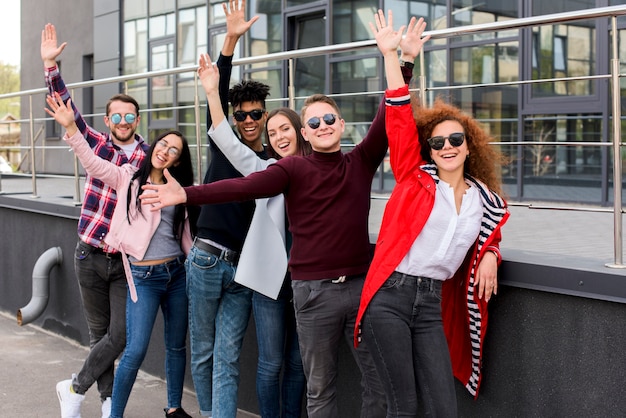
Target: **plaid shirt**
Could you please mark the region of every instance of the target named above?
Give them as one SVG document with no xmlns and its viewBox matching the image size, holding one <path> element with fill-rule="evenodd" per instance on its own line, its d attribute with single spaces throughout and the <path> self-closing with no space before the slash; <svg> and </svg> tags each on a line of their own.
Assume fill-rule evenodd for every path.
<svg viewBox="0 0 626 418">
<path fill-rule="evenodd" d="M 117 199 L 116 191 L 99 180 L 87 175 L 86 179 L 82 209 L 78 225 L 78 235 L 81 240 L 88 244 L 98 248 L 102 248 L 105 252 L 117 252 L 114 248 L 107 246 L 103 240 L 108 231 Z M 97 131 L 88 125 L 72 101 L 72 106 L 74 110 L 76 124 L 95 154 L 101 158 L 112 162 L 119 166 L 128 163 L 138 167 L 143 161 L 149 146 L 140 135 L 134 134 L 137 145 L 129 160 L 124 151 L 112 142 L 110 134 Z M 45 70 L 45 81 L 50 94 L 57 91 L 66 103 L 70 96 L 59 71 L 57 66 Z"/>
</svg>

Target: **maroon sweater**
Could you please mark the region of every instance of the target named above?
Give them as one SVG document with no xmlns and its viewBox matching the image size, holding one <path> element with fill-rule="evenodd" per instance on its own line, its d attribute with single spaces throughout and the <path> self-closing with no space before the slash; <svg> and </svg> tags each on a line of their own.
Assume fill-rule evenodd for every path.
<svg viewBox="0 0 626 418">
<path fill-rule="evenodd" d="M 375 173 L 386 153 L 388 144 L 385 128 L 385 106 L 383 101 L 364 140 L 348 153 L 344 154 L 340 151 L 329 153 L 314 152 L 306 157 L 294 156 L 281 159 L 262 171 L 253 173 L 243 178 L 230 179 L 186 188 L 187 204 L 194 205 L 248 200 L 273 196 L 284 193 L 290 231 L 293 239 L 289 263 L 292 280 L 317 280 L 366 273 L 370 262 L 370 244 L 368 226 L 371 184 Z M 410 79 L 412 71 L 402 68 L 406 79 Z"/>
</svg>

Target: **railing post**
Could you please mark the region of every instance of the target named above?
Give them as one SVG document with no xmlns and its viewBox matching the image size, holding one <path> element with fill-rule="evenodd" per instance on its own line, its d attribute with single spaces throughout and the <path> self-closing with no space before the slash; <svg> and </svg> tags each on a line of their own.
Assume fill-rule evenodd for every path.
<svg viewBox="0 0 626 418">
<path fill-rule="evenodd" d="M 30 141 L 31 163 L 32 192 L 31 198 L 38 198 L 37 192 L 36 171 L 35 167 L 36 163 L 34 131 L 34 119 L 33 108 L 32 93 L 29 97 L 29 127 Z"/>
<path fill-rule="evenodd" d="M 197 169 L 197 183 L 201 185 L 203 181 L 202 172 L 202 144 L 201 129 L 200 112 L 200 108 L 198 92 L 198 82 L 199 80 L 197 70 L 194 73 L 194 81 L 195 91 L 194 102 L 195 124 L 197 143 L 196 149 Z M 209 128 L 207 125 L 207 130 Z"/>
<path fill-rule="evenodd" d="M 422 48 L 419 55 L 420 61 L 419 85 L 420 102 L 422 107 L 426 108 L 426 71 L 424 67 L 425 63 L 424 49 Z"/>
<path fill-rule="evenodd" d="M 618 39 L 617 20 L 616 16 L 612 16 L 611 20 L 612 30 L 612 48 L 611 71 L 611 79 L 613 143 L 613 176 L 614 198 L 614 264 L 608 263 L 605 266 L 613 268 L 626 268 L 622 262 L 622 186 L 621 139 L 621 108 L 620 85 L 619 75 L 620 65 L 618 53 Z"/>
<path fill-rule="evenodd" d="M 294 59 L 290 58 L 288 61 L 288 104 L 289 108 L 295 110 L 295 97 L 294 76 L 295 67 L 294 63 Z"/>
</svg>

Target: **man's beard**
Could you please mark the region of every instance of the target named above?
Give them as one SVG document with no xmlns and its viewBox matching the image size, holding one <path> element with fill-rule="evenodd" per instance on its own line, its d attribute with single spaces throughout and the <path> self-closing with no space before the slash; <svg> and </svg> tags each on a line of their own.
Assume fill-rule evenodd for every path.
<svg viewBox="0 0 626 418">
<path fill-rule="evenodd" d="M 129 142 L 134 139 L 135 132 L 134 130 L 130 130 L 127 137 L 120 136 L 115 130 L 111 131 L 111 135 L 117 140 L 124 143 Z"/>
</svg>

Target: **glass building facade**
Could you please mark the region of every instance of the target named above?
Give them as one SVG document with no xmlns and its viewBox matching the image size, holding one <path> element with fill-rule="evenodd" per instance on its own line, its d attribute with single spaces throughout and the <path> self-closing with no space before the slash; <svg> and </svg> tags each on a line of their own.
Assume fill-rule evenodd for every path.
<svg viewBox="0 0 626 418">
<path fill-rule="evenodd" d="M 608 79 L 575 79 L 610 73 L 611 19 L 591 20 L 436 39 L 429 42 L 425 49 L 424 73 L 428 90 L 427 103 L 439 97 L 452 102 L 480 120 L 497 140 L 508 161 L 501 169 L 508 199 L 512 201 L 545 200 L 608 205 L 612 200 L 612 148 L 605 145 L 611 141 L 611 111 Z M 237 47 L 235 58 L 372 39 L 368 24 L 377 8 L 393 10 L 395 27 L 407 23 L 410 16 L 424 16 L 430 30 L 505 21 L 518 18 L 625 4 L 615 0 L 423 0 L 349 1 L 247 0 L 248 13 L 261 16 Z M 221 0 L 124 0 L 122 13 L 123 73 L 130 74 L 195 65 L 200 53 L 207 51 L 217 60 L 226 29 Z M 382 63 L 376 48 L 364 48 L 353 51 L 294 59 L 295 108 L 299 110 L 303 97 L 321 92 L 335 96 L 348 125 L 344 140 L 346 149 L 362 139 L 374 115 L 385 86 Z M 176 128 L 195 140 L 193 74 L 189 72 L 179 75 L 168 75 L 132 82 L 128 91 L 152 112 L 142 120 L 142 131 L 151 139 L 161 130 Z M 288 61 L 279 60 L 234 67 L 232 81 L 251 78 L 271 85 L 269 108 L 287 105 Z M 385 161 L 373 186 L 373 191 L 388 192 L 393 188 L 393 177 Z M 626 57 L 626 19 L 618 18 L 619 54 L 622 59 L 621 72 L 625 72 L 623 61 Z M 565 77 L 570 80 L 516 84 L 520 80 L 544 80 Z M 533 145 L 524 146 L 519 143 L 531 141 Z M 626 80 L 621 80 L 622 92 L 626 85 Z"/>
</svg>

